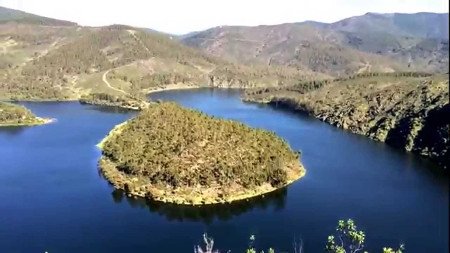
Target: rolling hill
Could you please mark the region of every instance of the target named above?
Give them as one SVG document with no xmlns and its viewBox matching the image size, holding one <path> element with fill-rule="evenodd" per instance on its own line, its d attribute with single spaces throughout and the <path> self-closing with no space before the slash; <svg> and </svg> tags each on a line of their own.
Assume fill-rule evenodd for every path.
<svg viewBox="0 0 450 253">
<path fill-rule="evenodd" d="M 272 86 L 297 82 L 301 79 L 324 78 L 327 76 L 307 71 L 299 71 L 293 68 L 285 67 L 247 66 L 223 60 L 182 44 L 170 35 L 150 30 L 121 25 L 114 25 L 103 27 L 87 27 L 72 25 L 61 25 L 65 22 L 3 8 L 0 17 L 0 54 L 0 99 L 25 100 L 74 100 L 91 93 L 140 96 L 149 91 L 169 85 L 192 86 L 245 87 Z"/>
<path fill-rule="evenodd" d="M 3 23 L 12 22 L 21 23 L 34 24 L 50 26 L 76 26 L 77 24 L 73 22 L 55 19 L 40 16 L 28 13 L 18 10 L 11 9 L 0 6 L 0 24 Z"/>
<path fill-rule="evenodd" d="M 299 23 L 251 27 L 218 27 L 181 36 L 177 40 L 174 36 L 146 29 L 120 25 L 101 27 L 83 27 L 70 22 L 43 17 L 11 9 L 0 8 L 0 99 L 19 100 L 74 100 L 92 93 L 104 94 L 140 96 L 152 90 L 168 86 L 203 86 L 248 88 L 297 85 L 306 80 L 329 79 L 336 76 L 348 76 L 356 73 L 405 71 L 446 72 L 448 67 L 448 23 L 448 14 L 419 13 L 415 14 L 378 14 L 370 13 L 329 24 L 310 21 Z"/>
<path fill-rule="evenodd" d="M 369 12 L 364 15 L 352 17 L 327 25 L 333 29 L 339 31 L 355 33 L 358 33 L 362 31 L 384 33 L 399 36 L 405 36 L 423 38 L 448 39 L 449 35 L 448 31 L 449 25 L 448 26 L 449 18 L 448 13 L 428 13 L 424 12 L 412 14 L 398 13 L 380 14 L 382 13 L 371 13 Z"/>
</svg>

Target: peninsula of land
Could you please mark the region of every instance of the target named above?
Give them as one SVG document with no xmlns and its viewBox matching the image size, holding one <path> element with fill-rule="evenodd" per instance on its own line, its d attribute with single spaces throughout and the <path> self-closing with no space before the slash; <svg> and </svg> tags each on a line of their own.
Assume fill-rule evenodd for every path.
<svg viewBox="0 0 450 253">
<path fill-rule="evenodd" d="M 23 106 L 15 104 L 3 102 L 0 102 L 0 127 L 13 126 L 29 126 L 40 125 L 50 123 L 54 121 L 54 119 L 37 117 L 29 110 Z"/>
<path fill-rule="evenodd" d="M 183 108 L 173 103 L 158 103 L 150 106 L 134 118 L 115 127 L 99 145 L 103 155 L 99 162 L 99 167 L 104 176 L 115 188 L 125 190 L 128 195 L 144 197 L 158 201 L 180 204 L 197 205 L 230 202 L 249 198 L 267 193 L 286 186 L 304 175 L 305 171 L 299 160 L 299 153 L 292 151 L 286 142 L 271 132 L 259 129 L 253 129 L 235 121 L 214 118 L 197 111 Z"/>
<path fill-rule="evenodd" d="M 139 111 L 144 109 L 148 107 L 150 103 L 142 99 L 135 98 L 130 96 L 117 96 L 104 93 L 94 93 L 88 95 L 82 96 L 79 100 L 80 103 L 83 104 L 95 105 L 100 106 L 115 107 L 128 110 L 134 110 Z"/>
</svg>

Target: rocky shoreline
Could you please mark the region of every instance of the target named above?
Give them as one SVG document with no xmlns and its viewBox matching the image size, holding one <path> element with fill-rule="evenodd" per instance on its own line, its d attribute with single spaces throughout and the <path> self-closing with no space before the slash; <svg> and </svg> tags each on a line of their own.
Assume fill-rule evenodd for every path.
<svg viewBox="0 0 450 253">
<path fill-rule="evenodd" d="M 437 162 L 446 170 L 449 163 L 450 165 L 448 148 L 449 144 L 449 126 L 450 112 L 448 86 L 448 80 L 437 78 L 413 78 L 406 80 L 388 79 L 386 84 L 375 83 L 373 79 L 360 80 L 362 85 L 346 86 L 346 83 L 332 84 L 311 92 L 300 94 L 290 91 L 280 90 L 271 92 L 246 95 L 243 100 L 247 102 L 263 103 L 287 108 L 296 111 L 303 112 L 332 125 L 359 134 L 364 135 L 374 140 L 427 157 Z"/>
<path fill-rule="evenodd" d="M 123 109 L 128 110 L 140 111 L 148 107 L 150 103 L 146 101 L 129 97 L 123 97 L 115 96 L 107 94 L 90 94 L 79 99 L 80 104 L 93 105 L 99 106 L 114 107 Z"/>
<path fill-rule="evenodd" d="M 56 122 L 56 119 L 52 118 L 46 118 L 36 117 L 33 121 L 21 123 L 0 123 L 0 127 L 10 127 L 27 126 L 35 126 L 48 124 Z"/>
<path fill-rule="evenodd" d="M 150 199 L 153 201 L 183 205 L 192 205 L 194 206 L 205 205 L 227 203 L 248 199 L 266 194 L 285 187 L 299 179 L 305 175 L 305 171 L 302 167 L 298 168 L 298 171 L 292 170 L 292 176 L 287 183 L 279 187 L 274 187 L 269 184 L 262 185 L 255 189 L 237 192 L 230 196 L 225 196 L 219 193 L 221 190 L 218 188 L 201 189 L 201 187 L 184 188 L 175 190 L 168 188 L 167 189 L 155 187 L 149 182 L 140 177 L 134 177 L 119 171 L 114 163 L 109 159 L 103 156 L 99 162 L 99 168 L 102 174 L 108 182 L 112 184 L 117 189 L 122 190 L 126 193 L 128 197 L 140 197 Z"/>
</svg>

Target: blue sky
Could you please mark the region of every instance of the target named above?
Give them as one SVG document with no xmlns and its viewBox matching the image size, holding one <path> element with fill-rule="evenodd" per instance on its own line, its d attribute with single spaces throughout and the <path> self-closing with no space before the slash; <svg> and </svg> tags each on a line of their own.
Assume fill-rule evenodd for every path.
<svg viewBox="0 0 450 253">
<path fill-rule="evenodd" d="M 249 25 L 274 24 L 312 20 L 324 22 L 333 22 L 350 16 L 361 15 L 367 12 L 389 13 L 394 12 L 410 13 L 419 12 L 448 12 L 449 4 L 448 0 L 315 0 L 311 1 L 293 0 L 216 0 L 162 0 L 156 1 L 150 0 L 19 0 L 0 0 L 0 6 L 18 9 L 44 16 L 73 21 L 83 25 L 99 26 L 117 23 L 150 28 L 169 33 L 180 34 L 222 25 Z"/>
</svg>

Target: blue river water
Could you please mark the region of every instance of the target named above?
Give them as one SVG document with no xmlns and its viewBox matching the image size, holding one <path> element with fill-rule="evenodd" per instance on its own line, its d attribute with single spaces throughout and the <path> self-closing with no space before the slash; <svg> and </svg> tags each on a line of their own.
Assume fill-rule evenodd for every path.
<svg viewBox="0 0 450 253">
<path fill-rule="evenodd" d="M 201 208 L 183 207 L 128 198 L 111 187 L 98 172 L 97 161 L 101 153 L 95 146 L 113 126 L 132 117 L 135 113 L 81 105 L 74 102 L 23 103 L 38 116 L 56 118 L 57 122 L 43 126 L 0 128 L 0 252 L 182 252 L 193 252 L 194 245 L 199 244 L 205 232 L 214 237 L 216 247 L 222 251 L 242 252 L 248 244 L 250 235 L 255 235 L 258 248 L 272 247 L 279 251 L 292 251 L 292 242 L 302 240 L 305 252 L 323 252 L 327 236 L 333 233 L 338 219 L 354 218 L 359 228 L 366 232 L 366 250 L 380 253 L 383 246 L 397 246 L 404 243 L 408 252 L 448 252 L 449 192 L 447 176 L 441 174 L 434 164 L 425 159 L 331 126 L 308 116 L 264 105 L 241 103 L 238 90 L 196 89 L 159 92 L 151 95 L 152 99 L 170 100 L 215 116 L 237 120 L 254 127 L 271 130 L 287 140 L 291 147 L 302 152 L 302 162 L 307 170 L 306 176 L 292 185 L 261 198 L 257 198 L 228 205 L 205 206 Z"/>
</svg>

